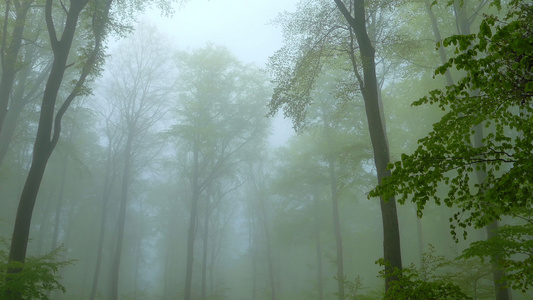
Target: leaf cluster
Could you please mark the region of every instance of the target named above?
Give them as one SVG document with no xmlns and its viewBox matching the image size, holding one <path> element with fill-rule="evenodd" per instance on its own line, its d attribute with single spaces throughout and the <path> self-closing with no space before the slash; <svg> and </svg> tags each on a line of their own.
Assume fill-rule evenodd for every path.
<svg viewBox="0 0 533 300">
<path fill-rule="evenodd" d="M 437 278 L 425 279 L 422 274 L 413 266 L 400 270 L 396 268 L 392 269 L 390 272 L 380 271 L 380 277 L 385 278 L 392 276 L 397 280 L 391 281 L 389 289 L 386 292 L 383 299 L 472 299 L 463 292 L 459 286 L 445 279 Z M 386 263 L 382 258 L 376 262 L 381 266 L 385 266 Z"/>
<path fill-rule="evenodd" d="M 526 226 L 520 225 L 502 228 L 501 236 L 486 241 L 476 242 L 465 252 L 464 257 L 503 257 L 503 268 L 510 272 L 507 279 L 512 287 L 526 289 L 531 281 L 531 245 L 529 239 L 531 232 L 531 210 L 533 206 L 533 104 L 533 4 L 528 1 L 513 0 L 509 4 L 508 11 L 504 17 L 486 15 L 481 23 L 477 34 L 452 36 L 443 41 L 444 46 L 454 48 L 455 56 L 435 71 L 435 75 L 443 74 L 453 68 L 463 71 L 465 76 L 455 84 L 442 89 L 431 91 L 428 96 L 416 101 L 413 105 L 435 104 L 445 112 L 441 120 L 433 125 L 433 131 L 418 141 L 419 146 L 412 155 L 403 154 L 400 161 L 390 165 L 392 176 L 371 192 L 368 196 L 399 196 L 398 200 L 401 204 L 410 199 L 416 204 L 420 217 L 427 202 L 432 201 L 459 209 L 450 219 L 451 233 L 457 241 L 457 229 L 461 227 L 465 239 L 468 227 L 481 228 L 505 216 L 509 216 L 525 220 Z"/>
<path fill-rule="evenodd" d="M 460 258 L 468 258 L 477 257 L 483 259 L 498 257 L 500 266 L 506 270 L 503 280 L 505 280 L 510 283 L 510 287 L 516 290 L 520 290 L 526 292 L 533 282 L 533 238 L 533 223 L 531 222 L 524 225 L 507 225 L 501 226 L 498 230 L 498 234 L 488 240 L 478 241 L 471 244 L 469 248 L 464 251 Z"/>
<path fill-rule="evenodd" d="M 370 193 L 371 197 L 382 195 L 386 197 L 399 195 L 400 204 L 410 199 L 417 204 L 419 216 L 428 201 L 459 207 L 460 211 L 449 220 L 457 224 L 451 226 L 453 235 L 457 226 L 464 228 L 471 226 L 482 227 L 506 214 L 514 216 L 531 207 L 533 179 L 531 175 L 533 147 L 533 107 L 531 103 L 533 80 L 533 26 L 533 6 L 526 1 L 513 1 L 510 10 L 503 19 L 493 16 L 486 16 L 482 22 L 478 34 L 453 36 L 442 41 L 446 47 L 454 46 L 457 55 L 436 70 L 435 74 L 442 74 L 451 67 L 465 71 L 466 75 L 458 82 L 441 90 L 434 90 L 427 96 L 415 102 L 414 105 L 435 104 L 446 112 L 440 121 L 433 125 L 433 131 L 419 141 L 419 148 L 411 155 L 402 154 L 401 160 L 391 165 L 392 175 Z M 483 129 L 487 133 L 479 140 L 472 140 L 472 136 L 480 136 Z M 448 194 L 441 197 L 439 193 L 445 185 Z M 471 179 L 473 175 L 478 175 L 478 183 Z M 480 175 L 487 177 L 479 182 Z"/>
<path fill-rule="evenodd" d="M 49 291 L 59 290 L 66 293 L 65 287 L 60 283 L 59 270 L 69 265 L 73 265 L 76 260 L 63 260 L 60 258 L 65 249 L 61 247 L 59 247 L 52 251 L 43 255 L 35 257 L 31 256 L 27 258 L 25 263 L 15 262 L 15 261 L 7 263 L 9 245 L 3 237 L 0 241 L 2 245 L 2 249 L 0 249 L 0 295 L 4 295 L 6 291 L 17 294 L 20 299 L 49 299 Z M 16 273 L 8 273 L 7 270 L 20 269 L 23 271 Z"/>
</svg>

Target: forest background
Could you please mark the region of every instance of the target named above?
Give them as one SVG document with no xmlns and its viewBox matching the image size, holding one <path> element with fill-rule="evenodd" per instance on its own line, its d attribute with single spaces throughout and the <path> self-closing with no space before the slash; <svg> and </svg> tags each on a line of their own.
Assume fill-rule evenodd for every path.
<svg viewBox="0 0 533 300">
<path fill-rule="evenodd" d="M 283 45 L 269 59 L 265 67 L 245 63 L 225 47 L 211 43 L 192 49 L 180 49 L 151 23 L 135 21 L 152 4 L 165 14 L 186 7 L 188 3 L 120 1 L 52 1 L 22 0 L 2 3 L 0 134 L 0 234 L 3 238 L 0 292 L 7 299 L 375 299 L 468 299 L 530 299 L 532 241 L 531 202 L 532 108 L 532 4 L 527 1 L 300 1 L 293 12 L 282 12 L 271 22 L 283 31 Z M 272 118 L 278 110 L 293 122 L 296 133 L 283 146 L 271 147 Z"/>
</svg>

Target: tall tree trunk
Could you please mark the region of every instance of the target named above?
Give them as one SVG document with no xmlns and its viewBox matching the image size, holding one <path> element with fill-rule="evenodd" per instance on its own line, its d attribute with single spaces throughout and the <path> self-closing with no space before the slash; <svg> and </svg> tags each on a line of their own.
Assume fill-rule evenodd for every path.
<svg viewBox="0 0 533 300">
<path fill-rule="evenodd" d="M 331 157 L 328 161 L 328 165 L 330 178 L 331 192 L 332 210 L 334 230 L 336 244 L 336 248 L 337 282 L 337 296 L 339 300 L 344 300 L 345 296 L 344 287 L 345 278 L 344 274 L 343 251 L 343 246 L 338 205 L 338 196 L 337 181 L 335 169 L 335 160 Z"/>
<path fill-rule="evenodd" d="M 442 40 L 443 40 L 439 29 L 437 19 L 434 14 L 431 7 L 431 2 L 430 4 L 429 0 L 424 0 L 426 11 L 427 12 L 431 22 L 433 32 L 435 39 L 439 44 L 438 50 L 441 62 L 443 64 L 448 61 L 444 46 L 442 44 Z M 449 70 L 446 70 L 445 76 L 447 84 L 449 85 L 453 85 L 453 80 L 451 74 Z"/>
<path fill-rule="evenodd" d="M 193 169 L 192 188 L 191 207 L 189 223 L 187 243 L 187 256 L 186 267 L 185 290 L 184 300 L 191 300 L 192 292 L 192 277 L 193 273 L 194 251 L 194 244 L 196 232 L 197 219 L 198 211 L 198 204 L 200 196 L 199 175 L 199 156 L 198 141 L 194 142 L 193 157 Z"/>
<path fill-rule="evenodd" d="M 274 272 L 274 267 L 272 251 L 270 235 L 269 226 L 267 219 L 266 213 L 266 209 L 262 199 L 260 199 L 260 205 L 259 217 L 260 217 L 264 232 L 266 246 L 267 262 L 268 272 L 270 287 L 271 300 L 277 300 L 276 293 L 276 284 Z"/>
<path fill-rule="evenodd" d="M 471 35 L 471 28 L 476 16 L 481 11 L 479 11 L 487 2 L 483 2 L 474 13 L 473 17 L 469 18 L 467 14 L 466 4 L 461 1 L 456 0 L 453 3 L 456 19 L 458 34 L 467 35 Z M 494 287 L 496 295 L 496 300 L 508 300 L 512 299 L 510 291 L 506 286 L 508 286 L 507 282 L 501 279 L 506 275 L 500 265 L 501 257 L 496 255 L 491 257 L 492 263 L 492 271 L 494 280 Z M 483 147 L 483 127 L 479 124 L 475 129 L 473 140 L 474 147 Z M 497 236 L 499 224 L 496 219 L 490 224 L 486 228 L 488 238 Z M 487 176 L 485 171 L 477 170 L 476 173 L 479 184 L 485 181 Z M 470 91 L 470 94 L 474 94 L 479 93 L 476 91 Z"/>
<path fill-rule="evenodd" d="M 72 1 L 67 16 L 64 30 L 60 41 L 55 39 L 56 35 L 51 16 L 52 0 L 47 0 L 45 12 L 54 54 L 54 59 L 43 97 L 37 133 L 33 149 L 33 159 L 21 195 L 14 225 L 9 258 L 9 262 L 25 262 L 32 215 L 36 199 L 48 160 L 57 142 L 60 128 L 54 128 L 54 133 L 52 137 L 56 101 L 66 68 L 67 59 L 69 54 L 78 20 L 78 15 L 88 2 L 82 1 Z M 20 298 L 17 292 L 7 288 L 5 295 L 5 299 L 16 299 Z M 10 278 L 9 274 L 20 273 L 21 268 L 8 268 L 6 280 Z"/>
<path fill-rule="evenodd" d="M 492 269 L 493 277 L 494 288 L 496 296 L 496 300 L 511 300 L 512 298 L 510 291 L 507 287 L 508 285 L 507 281 L 501 279 L 505 276 L 505 272 L 501 265 L 501 256 L 497 254 L 491 256 L 491 265 Z M 478 148 L 483 146 L 483 125 L 477 125 L 475 129 L 474 138 L 473 136 L 474 143 L 474 147 Z M 494 238 L 498 236 L 498 229 L 499 225 L 497 220 L 495 220 L 486 226 L 487 238 L 489 239 Z M 478 183 L 481 184 L 485 182 L 487 178 L 486 172 L 480 169 L 476 169 L 476 175 Z"/>
<path fill-rule="evenodd" d="M 313 195 L 314 215 L 314 219 L 315 223 L 314 230 L 316 244 L 315 245 L 316 249 L 317 267 L 317 275 L 318 297 L 319 300 L 324 300 L 323 281 L 323 277 L 322 254 L 321 235 L 320 231 L 321 229 L 319 215 L 319 206 L 318 197 L 315 192 Z"/>
<path fill-rule="evenodd" d="M 255 206 L 250 213 L 250 216 L 248 220 L 249 226 L 249 246 L 251 258 L 252 268 L 252 283 L 251 287 L 252 289 L 252 295 L 251 300 L 256 300 L 257 288 L 257 248 L 256 243 L 257 235 L 255 217 L 257 212 Z"/>
<path fill-rule="evenodd" d="M 175 277 L 172 271 L 172 264 L 173 262 L 172 255 L 175 249 L 172 246 L 172 242 L 170 241 L 170 237 L 167 237 L 167 241 L 166 250 L 163 269 L 163 291 L 164 289 L 163 299 L 173 299 L 177 297 L 177 294 L 175 294 Z"/>
<path fill-rule="evenodd" d="M 60 183 L 59 190 L 59 194 L 57 198 L 55 213 L 54 227 L 52 243 L 51 249 L 54 250 L 57 246 L 57 244 L 59 233 L 61 209 L 63 204 L 63 200 L 65 187 L 68 163 L 68 154 L 64 160 L 62 166 Z"/>
<path fill-rule="evenodd" d="M 114 160 L 116 153 L 113 153 L 110 141 L 107 152 L 106 167 L 102 195 L 101 210 L 100 229 L 98 238 L 97 255 L 94 271 L 89 300 L 94 300 L 96 296 L 101 266 L 107 222 L 107 214 L 109 201 L 116 177 L 115 160 Z M 108 137 L 111 142 L 110 136 L 108 133 Z"/>
<path fill-rule="evenodd" d="M 22 43 L 24 30 L 26 25 L 27 14 L 33 1 L 31 0 L 26 0 L 14 6 L 16 10 L 13 30 L 10 37 L 3 36 L 1 43 L 1 69 L 2 69 L 0 81 L 0 132 L 2 132 L 5 119 L 8 112 L 10 98 L 16 74 L 18 70 L 18 56 Z M 3 26 L 4 30 L 3 35 L 7 34 L 6 30 L 10 19 L 10 1 L 6 1 L 5 13 Z M 9 45 L 6 45 L 8 38 L 9 38 Z"/>
<path fill-rule="evenodd" d="M 202 273 L 201 275 L 202 279 L 201 286 L 201 299 L 207 299 L 207 273 L 208 241 L 209 228 L 210 202 L 210 198 L 209 200 L 210 195 L 207 195 L 205 201 L 206 205 L 205 208 L 203 235 L 202 269 Z"/>
<path fill-rule="evenodd" d="M 129 127 L 129 131 L 124 152 L 124 165 L 122 177 L 121 190 L 119 209 L 119 213 L 117 223 L 118 229 L 117 227 L 116 243 L 111 276 L 111 290 L 110 299 L 114 300 L 118 300 L 119 278 L 121 257 L 125 226 L 128 197 L 128 195 L 130 184 L 132 157 L 133 129 Z"/>
<path fill-rule="evenodd" d="M 364 100 L 367 119 L 374 156 L 374 160 L 377 172 L 378 184 L 381 184 L 383 178 L 390 177 L 390 170 L 387 169 L 390 159 L 388 144 L 386 134 L 383 127 L 383 123 L 379 106 L 378 89 L 375 62 L 375 52 L 366 30 L 365 11 L 365 5 L 364 0 L 354 0 L 354 16 L 348 11 L 342 0 L 334 0 L 334 1 L 354 32 L 359 46 L 359 50 L 363 71 L 363 78 L 360 82 L 360 86 Z M 384 259 L 386 263 L 385 268 L 385 272 L 390 275 L 394 269 L 402 270 L 401 248 L 399 227 L 396 206 L 396 199 L 393 197 L 389 199 L 380 198 L 380 203 L 383 227 L 383 245 Z M 388 290 L 392 281 L 398 279 L 394 276 L 387 276 L 385 279 L 386 290 Z M 355 68 L 355 61 L 351 61 L 354 63 L 354 72 L 358 72 Z"/>
<path fill-rule="evenodd" d="M 94 271 L 89 299 L 90 300 L 94 300 L 96 296 L 100 272 L 103 253 L 104 240 L 105 236 L 107 219 L 107 203 L 109 198 L 109 194 L 103 197 L 102 203 L 102 207 L 100 224 L 100 228 L 98 240 L 97 251 L 97 256 Z"/>
</svg>

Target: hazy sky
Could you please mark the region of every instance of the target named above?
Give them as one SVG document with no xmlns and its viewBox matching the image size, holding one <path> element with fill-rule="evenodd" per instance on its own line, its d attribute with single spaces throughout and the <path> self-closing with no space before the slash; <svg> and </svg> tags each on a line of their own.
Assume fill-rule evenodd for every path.
<svg viewBox="0 0 533 300">
<path fill-rule="evenodd" d="M 254 63 L 263 68 L 269 57 L 282 46 L 281 29 L 269 23 L 282 11 L 294 11 L 297 0 L 191 0 L 177 10 L 171 18 L 162 17 L 159 12 L 151 12 L 147 14 L 149 22 L 155 24 L 164 35 L 169 37 L 174 45 L 181 49 L 192 49 L 205 46 L 209 42 L 219 45 L 224 45 L 242 61 L 246 63 Z M 278 146 L 286 141 L 292 132 L 291 121 L 276 117 L 273 128 L 274 132 L 271 142 L 274 146 Z"/>
<path fill-rule="evenodd" d="M 281 33 L 279 29 L 269 23 L 282 11 L 294 11 L 296 0 L 190 0 L 169 19 L 160 16 L 156 13 L 151 13 L 151 19 L 161 25 L 161 30 L 174 38 L 177 45 L 185 48 L 189 47 L 194 48 L 203 46 L 208 42 L 226 46 L 244 62 L 254 62 L 260 65 L 264 65 L 270 55 L 281 46 Z"/>
</svg>

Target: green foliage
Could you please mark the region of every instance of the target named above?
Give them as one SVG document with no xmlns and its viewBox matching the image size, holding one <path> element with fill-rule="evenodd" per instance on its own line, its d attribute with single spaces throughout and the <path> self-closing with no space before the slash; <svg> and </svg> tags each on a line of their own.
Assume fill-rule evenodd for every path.
<svg viewBox="0 0 533 300">
<path fill-rule="evenodd" d="M 493 257 L 499 257 L 499 263 L 507 271 L 503 279 L 509 282 L 512 288 L 524 292 L 533 284 L 533 241 L 531 237 L 533 236 L 533 223 L 530 222 L 525 225 L 507 225 L 501 226 L 498 230 L 498 235 L 484 241 L 479 241 L 472 243 L 470 247 L 464 251 L 461 257 L 466 258 L 478 257 L 482 259 L 489 259 Z"/>
<path fill-rule="evenodd" d="M 489 278 L 491 274 L 490 269 L 490 265 L 484 264 L 477 258 L 472 258 L 466 259 L 462 257 L 450 260 L 440 255 L 436 255 L 434 247 L 430 245 L 428 251 L 424 253 L 422 260 L 422 266 L 419 268 L 413 265 L 401 270 L 394 269 L 391 273 L 380 272 L 380 276 L 384 278 L 388 276 L 394 276 L 399 279 L 391 283 L 391 287 L 385 294 L 384 299 L 477 299 L 481 296 L 491 297 L 492 289 Z M 383 267 L 386 262 L 381 258 L 377 263 Z"/>
<path fill-rule="evenodd" d="M 501 20 L 495 16 L 488 16 L 481 22 L 479 34 L 451 36 L 443 41 L 444 46 L 454 46 L 456 55 L 434 73 L 441 74 L 452 67 L 467 73 L 460 81 L 442 90 L 431 91 L 429 95 L 415 102 L 414 105 L 437 104 L 446 114 L 434 125 L 431 133 L 420 140 L 418 149 L 411 155 L 402 155 L 402 159 L 389 167 L 393 170 L 392 176 L 370 193 L 371 197 L 381 195 L 387 197 L 398 195 L 401 203 L 411 198 L 417 204 L 419 216 L 427 202 L 432 200 L 439 204 L 443 203 L 450 207 L 457 206 L 460 210 L 450 220 L 452 224 L 452 233 L 455 237 L 457 227 L 464 228 L 469 226 L 482 227 L 504 215 L 519 216 L 530 210 L 533 191 L 533 179 L 531 171 L 533 167 L 533 107 L 531 103 L 533 80 L 533 26 L 533 5 L 525 1 L 511 1 L 509 12 Z M 473 183 L 471 177 L 475 172 L 487 174 L 482 183 Z M 487 132 L 477 144 L 471 140 L 472 135 L 481 133 L 483 129 Z M 446 196 L 440 197 L 439 193 L 445 185 L 448 189 Z"/>
<path fill-rule="evenodd" d="M 344 281 L 344 286 L 347 291 L 345 297 L 345 299 L 357 300 L 366 299 L 372 299 L 370 298 L 365 297 L 367 296 L 361 294 L 361 290 L 363 290 L 364 286 L 362 282 L 362 277 L 358 276 L 352 281 L 346 279 L 346 278 L 342 281 Z M 339 280 L 339 277 L 335 277 L 336 280 Z"/>
<path fill-rule="evenodd" d="M 512 273 L 507 278 L 511 286 L 525 290 L 531 281 L 532 268 L 531 261 L 532 247 L 530 239 L 532 222 L 530 215 L 533 204 L 533 106 L 531 102 L 533 94 L 533 6 L 532 2 L 515 0 L 510 2 L 507 14 L 501 19 L 492 15 L 486 17 L 481 23 L 478 34 L 452 36 L 443 41 L 444 46 L 455 47 L 456 56 L 435 71 L 436 76 L 452 68 L 464 71 L 466 75 L 455 84 L 440 90 L 434 90 L 427 96 L 415 102 L 414 105 L 437 104 L 445 113 L 441 120 L 433 125 L 433 131 L 419 141 L 419 148 L 411 155 L 403 154 L 401 160 L 391 165 L 392 175 L 370 193 L 370 197 L 399 195 L 398 200 L 403 203 L 409 199 L 416 203 L 420 217 L 427 202 L 431 201 L 460 209 L 450 218 L 452 235 L 456 238 L 458 228 L 462 228 L 465 239 L 469 226 L 481 228 L 504 216 L 518 217 L 525 221 L 526 226 L 505 226 L 499 237 L 486 241 L 473 243 L 471 248 L 465 251 L 464 257 L 483 257 L 498 255 L 504 257 L 503 266 Z M 472 180 L 472 176 L 477 176 L 477 181 Z"/>
<path fill-rule="evenodd" d="M 2 246 L 0 250 L 0 295 L 3 295 L 8 290 L 20 295 L 20 299 L 48 299 L 49 291 L 59 290 L 65 293 L 66 289 L 59 281 L 60 278 L 58 273 L 61 268 L 74 264 L 75 260 L 60 260 L 61 254 L 65 248 L 59 247 L 52 251 L 43 255 L 36 257 L 29 256 L 24 264 L 17 262 L 6 263 L 8 259 L 9 250 L 9 245 L 5 239 L 0 238 L 0 242 Z M 20 273 L 6 274 L 8 269 L 23 269 Z"/>
</svg>

